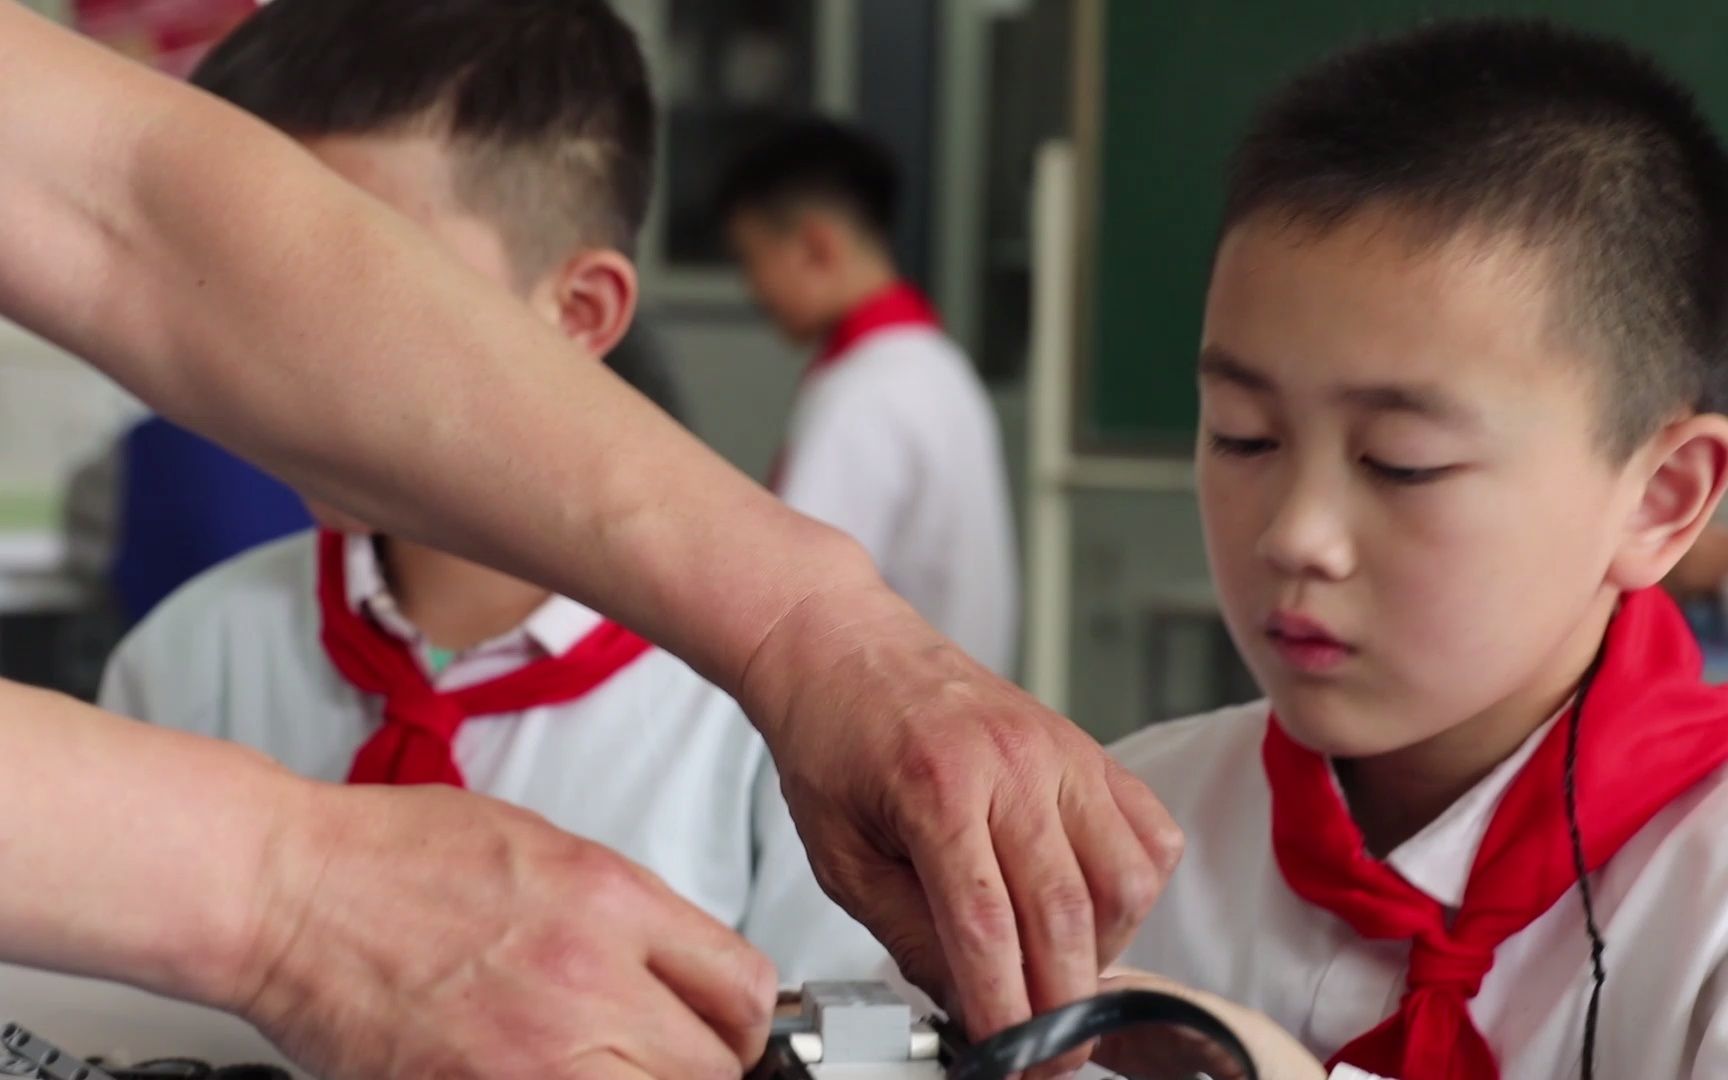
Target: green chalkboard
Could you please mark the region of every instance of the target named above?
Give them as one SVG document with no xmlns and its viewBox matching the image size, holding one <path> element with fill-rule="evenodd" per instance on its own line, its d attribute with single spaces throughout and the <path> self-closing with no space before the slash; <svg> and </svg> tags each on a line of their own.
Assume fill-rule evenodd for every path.
<svg viewBox="0 0 1728 1080">
<path fill-rule="evenodd" d="M 1295 70 L 1341 45 L 1442 15 L 1492 13 L 1545 15 L 1582 28 L 1616 34 L 1654 53 L 1672 72 L 1690 83 L 1719 129 L 1728 130 L 1728 11 L 1714 0 L 1525 0 L 1301 0 L 1104 0 L 1101 86 L 1095 106 L 1103 117 L 1097 162 L 1095 239 L 1085 304 L 1078 431 L 1082 449 L 1117 452 L 1183 450 L 1191 443 L 1197 415 L 1192 370 L 1227 158 L 1261 97 Z"/>
</svg>

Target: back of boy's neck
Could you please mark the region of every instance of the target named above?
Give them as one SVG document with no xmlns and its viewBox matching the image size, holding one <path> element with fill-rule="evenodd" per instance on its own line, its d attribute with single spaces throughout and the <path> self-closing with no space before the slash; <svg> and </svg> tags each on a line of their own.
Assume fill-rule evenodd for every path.
<svg viewBox="0 0 1728 1080">
<path fill-rule="evenodd" d="M 468 649 L 518 629 L 552 594 L 547 590 L 453 555 L 403 540 L 378 537 L 376 547 L 385 579 L 401 614 L 435 647 L 450 650 Z"/>
<path fill-rule="evenodd" d="M 900 276 L 892 262 L 884 257 L 872 256 L 861 260 L 848 274 L 839 291 L 838 314 L 835 321 L 851 313 L 892 286 L 900 280 Z"/>
</svg>

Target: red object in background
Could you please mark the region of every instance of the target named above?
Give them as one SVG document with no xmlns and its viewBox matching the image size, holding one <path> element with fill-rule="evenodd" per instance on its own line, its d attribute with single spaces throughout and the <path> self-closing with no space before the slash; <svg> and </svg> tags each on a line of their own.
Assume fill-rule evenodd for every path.
<svg viewBox="0 0 1728 1080">
<path fill-rule="evenodd" d="M 74 24 L 79 31 L 123 53 L 179 78 L 188 75 L 208 49 L 257 8 L 259 0 L 75 0 Z"/>
</svg>

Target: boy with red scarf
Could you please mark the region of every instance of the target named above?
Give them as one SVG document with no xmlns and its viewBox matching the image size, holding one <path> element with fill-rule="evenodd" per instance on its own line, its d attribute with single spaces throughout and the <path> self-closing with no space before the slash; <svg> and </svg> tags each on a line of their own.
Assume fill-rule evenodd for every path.
<svg viewBox="0 0 1728 1080">
<path fill-rule="evenodd" d="M 100 699 L 112 711 L 248 744 L 302 774 L 333 782 L 462 785 L 529 809 L 561 828 L 619 851 L 770 956 L 784 981 L 873 975 L 885 964 L 884 950 L 820 891 L 788 814 L 767 749 L 733 701 L 678 660 L 582 605 L 527 582 L 314 507 L 327 531 L 288 538 L 217 567 L 169 598 L 124 642 L 110 663 Z M 603 356 L 625 335 L 638 289 L 629 253 L 647 207 L 655 122 L 645 66 L 633 34 L 605 0 L 273 0 L 209 54 L 193 82 L 293 135 L 326 165 L 404 215 L 474 269 L 511 288 L 555 331 Z"/>
<path fill-rule="evenodd" d="M 816 350 L 799 384 L 783 444 L 768 477 L 769 486 L 790 506 L 849 535 L 866 548 L 888 585 L 976 660 L 1000 674 L 1013 671 L 1018 634 L 1018 565 L 1007 473 L 995 411 L 973 363 L 944 331 L 933 305 L 902 274 L 891 249 L 899 191 L 898 170 L 889 149 L 862 130 L 829 120 L 808 118 L 775 131 L 741 155 L 718 186 L 719 216 L 754 298 L 787 341 Z"/>
<path fill-rule="evenodd" d="M 1709 522 L 1728 475 L 1728 419 L 1719 414 L 1728 366 L 1728 159 L 1689 95 L 1625 46 L 1533 22 L 1445 22 L 1346 52 L 1295 79 L 1262 112 L 1235 161 L 1203 324 L 1198 486 L 1211 562 L 1229 630 L 1269 700 L 1149 730 L 1119 744 L 1118 757 L 1167 803 L 1189 837 L 1187 858 L 1124 961 L 1261 1010 L 1342 1075 L 1445 1080 L 1728 1076 L 1728 692 L 1701 683 L 1699 653 L 1675 605 L 1656 587 Z"/>
</svg>

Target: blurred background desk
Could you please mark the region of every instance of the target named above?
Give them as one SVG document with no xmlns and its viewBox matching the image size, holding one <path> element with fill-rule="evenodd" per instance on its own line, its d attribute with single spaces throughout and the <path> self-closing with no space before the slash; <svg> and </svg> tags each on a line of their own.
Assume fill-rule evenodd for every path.
<svg viewBox="0 0 1728 1080">
<path fill-rule="evenodd" d="M 100 1056 L 124 1065 L 163 1057 L 191 1057 L 221 1065 L 269 1064 L 287 1067 L 287 1062 L 250 1024 L 223 1013 L 154 996 L 126 986 L 53 974 L 0 964 L 0 1023 L 15 1021 L 69 1053 L 87 1058 Z"/>
</svg>

